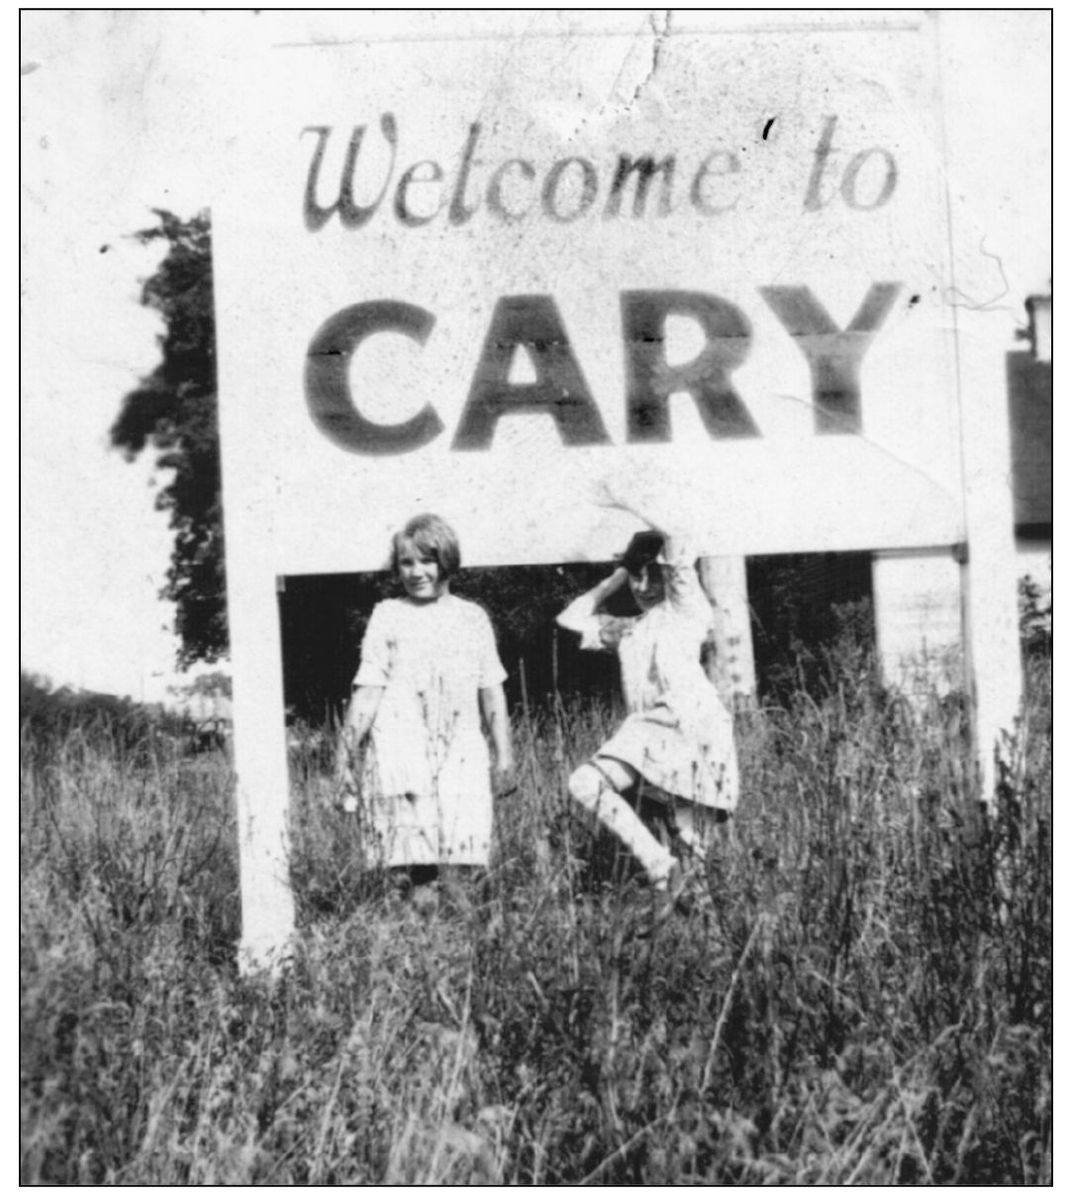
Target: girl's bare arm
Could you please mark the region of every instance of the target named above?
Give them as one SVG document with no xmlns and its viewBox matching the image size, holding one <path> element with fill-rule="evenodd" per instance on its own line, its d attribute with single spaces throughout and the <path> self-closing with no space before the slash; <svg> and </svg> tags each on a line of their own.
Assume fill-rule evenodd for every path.
<svg viewBox="0 0 1072 1196">
<path fill-rule="evenodd" d="M 628 575 L 624 567 L 618 566 L 613 573 L 589 590 L 576 597 L 556 618 L 558 625 L 571 631 L 582 632 L 586 621 L 599 610 L 609 597 L 626 583 Z"/>
<path fill-rule="evenodd" d="M 513 788 L 514 763 L 508 714 L 503 685 L 481 687 L 478 693 L 482 715 L 492 741 L 495 757 L 495 786 L 497 792 L 504 793 Z"/>
<path fill-rule="evenodd" d="M 384 693 L 384 686 L 358 686 L 350 705 L 342 731 L 338 763 L 340 770 L 351 767 L 354 762 L 354 758 L 370 731 Z"/>
</svg>

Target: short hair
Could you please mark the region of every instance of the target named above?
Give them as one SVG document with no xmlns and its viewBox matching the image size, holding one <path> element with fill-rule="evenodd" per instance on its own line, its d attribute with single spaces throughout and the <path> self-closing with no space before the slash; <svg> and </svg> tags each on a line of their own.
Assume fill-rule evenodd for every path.
<svg viewBox="0 0 1072 1196">
<path fill-rule="evenodd" d="M 662 533 L 652 529 L 635 533 L 624 552 L 618 558 L 620 564 L 631 574 L 635 576 L 641 573 L 646 566 L 655 562 L 665 543 L 665 538 Z"/>
<path fill-rule="evenodd" d="M 410 543 L 421 552 L 436 560 L 443 580 L 449 578 L 458 572 L 461 562 L 460 548 L 457 534 L 445 520 L 435 514 L 425 513 L 410 519 L 402 529 L 394 534 L 392 539 L 391 568 L 397 577 L 399 570 L 399 557 L 404 544 Z"/>
</svg>

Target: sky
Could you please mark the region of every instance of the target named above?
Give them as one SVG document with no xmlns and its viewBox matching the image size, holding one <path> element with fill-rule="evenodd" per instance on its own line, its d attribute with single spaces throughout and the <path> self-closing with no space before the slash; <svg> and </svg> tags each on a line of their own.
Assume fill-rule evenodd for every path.
<svg viewBox="0 0 1072 1196">
<path fill-rule="evenodd" d="M 297 39 L 363 18 L 329 13 L 23 11 L 21 26 L 21 664 L 55 682 L 158 701 L 176 681 L 172 608 L 157 597 L 165 581 L 171 544 L 166 515 L 154 509 L 156 482 L 150 458 L 128 463 L 108 442 L 123 397 L 158 362 L 159 319 L 139 304 L 140 284 L 156 267 L 160 250 L 140 245 L 130 234 L 154 223 L 152 208 L 166 208 L 185 218 L 210 205 L 227 148 L 230 66 L 257 39 Z M 1051 120 L 1050 15 L 1043 10 L 1002 10 L 943 13 L 943 74 L 952 202 L 978 229 L 982 252 L 999 256 L 1008 289 L 991 300 L 1008 314 L 1009 349 L 1028 295 L 1048 288 L 1051 272 Z"/>
</svg>

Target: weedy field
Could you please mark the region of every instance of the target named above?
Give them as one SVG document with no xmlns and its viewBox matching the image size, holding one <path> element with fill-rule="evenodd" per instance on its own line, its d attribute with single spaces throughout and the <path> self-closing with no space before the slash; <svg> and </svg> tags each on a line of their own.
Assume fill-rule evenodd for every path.
<svg viewBox="0 0 1072 1196">
<path fill-rule="evenodd" d="M 223 754 L 187 757 L 164 741 L 130 745 L 91 725 L 23 735 L 21 791 L 21 1176 L 23 1183 L 543 1183 L 1049 1184 L 1052 1173 L 1051 715 L 1049 661 L 1031 665 L 1023 739 L 990 820 L 971 799 L 962 708 L 949 699 L 916 718 L 852 667 L 819 698 L 799 695 L 739 718 L 744 790 L 739 818 L 708 864 L 712 909 L 655 923 L 650 896 L 621 860 L 569 818 L 563 783 L 571 765 L 599 742 L 615 712 L 588 703 L 533 711 L 515 724 L 523 784 L 498 807 L 499 859 L 482 890 L 444 884 L 437 909 L 418 910 L 354 866 L 353 827 L 331 808 L 329 783 L 313 754 L 295 756 L 293 877 L 301 923 L 292 961 L 280 982 L 240 978 L 234 963 L 240 916 L 230 770 Z"/>
</svg>

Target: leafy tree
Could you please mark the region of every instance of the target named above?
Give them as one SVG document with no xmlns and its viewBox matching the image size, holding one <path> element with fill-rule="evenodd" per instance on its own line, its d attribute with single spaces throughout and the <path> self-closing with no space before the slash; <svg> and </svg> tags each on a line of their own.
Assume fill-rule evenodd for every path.
<svg viewBox="0 0 1072 1196">
<path fill-rule="evenodd" d="M 111 431 L 112 443 L 133 460 L 148 447 L 156 452 L 156 467 L 171 476 L 156 497 L 157 508 L 168 511 L 174 535 L 171 562 L 161 596 L 176 603 L 175 629 L 180 638 L 179 665 L 185 668 L 197 660 L 212 662 L 225 655 L 228 649 L 218 433 L 215 328 L 212 295 L 211 227 L 207 211 L 185 220 L 157 208 L 157 225 L 134 234 L 143 244 L 166 243 L 166 255 L 142 287 L 141 302 L 162 315 L 166 331 L 160 338 L 162 361 L 125 399 Z"/>
<path fill-rule="evenodd" d="M 232 677 L 224 671 L 217 670 L 212 672 L 199 675 L 195 677 L 189 682 L 181 686 L 174 687 L 174 691 L 190 696 L 206 696 L 210 697 L 221 694 L 229 698 L 232 696 Z"/>
</svg>

